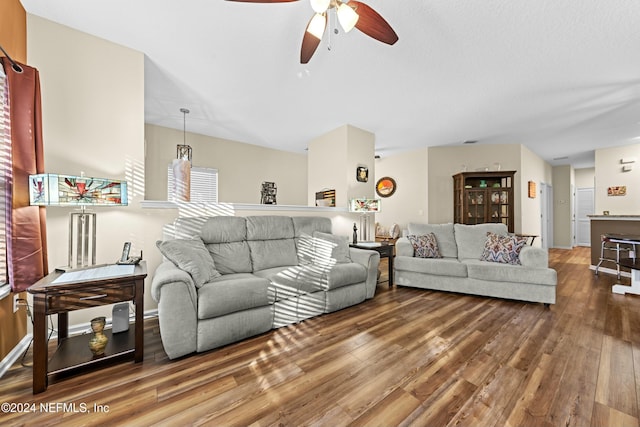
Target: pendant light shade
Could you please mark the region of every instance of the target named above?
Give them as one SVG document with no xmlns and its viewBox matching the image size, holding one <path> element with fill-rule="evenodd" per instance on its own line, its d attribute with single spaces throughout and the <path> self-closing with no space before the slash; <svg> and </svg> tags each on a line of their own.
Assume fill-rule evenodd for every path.
<svg viewBox="0 0 640 427">
<path fill-rule="evenodd" d="M 321 40 L 326 27 L 326 16 L 323 12 L 323 14 L 316 13 L 310 22 L 306 31 L 318 39 Z"/>
<path fill-rule="evenodd" d="M 337 13 L 338 19 L 345 32 L 351 31 L 355 26 L 358 21 L 359 17 L 357 13 L 351 7 L 344 3 L 341 3 L 337 9 Z"/>
<path fill-rule="evenodd" d="M 310 0 L 311 6 L 313 10 L 317 13 L 321 14 L 325 12 L 329 8 L 330 2 L 330 0 Z"/>
</svg>

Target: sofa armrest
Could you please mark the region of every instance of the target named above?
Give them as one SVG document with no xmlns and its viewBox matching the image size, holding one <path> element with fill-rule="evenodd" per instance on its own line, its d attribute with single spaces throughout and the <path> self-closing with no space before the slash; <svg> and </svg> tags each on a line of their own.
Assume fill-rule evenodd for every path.
<svg viewBox="0 0 640 427">
<path fill-rule="evenodd" d="M 396 252 L 396 256 L 401 256 L 414 257 L 414 248 L 413 246 L 406 237 L 401 237 L 396 241 L 395 246 Z"/>
<path fill-rule="evenodd" d="M 519 253 L 519 257 L 521 265 L 526 267 L 543 268 L 548 268 L 548 251 L 544 248 L 529 246 L 524 246 Z"/>
<path fill-rule="evenodd" d="M 151 286 L 151 296 L 156 302 L 160 302 L 163 287 L 172 283 L 183 283 L 185 292 L 190 296 L 194 309 L 197 308 L 197 294 L 193 280 L 189 273 L 176 267 L 171 261 L 165 261 L 159 265 L 154 274 Z"/>
<path fill-rule="evenodd" d="M 165 261 L 157 268 L 153 277 L 151 288 L 153 298 L 158 304 L 158 314 L 161 338 L 165 351 L 170 359 L 176 358 L 197 351 L 197 294 L 194 282 L 188 273 L 176 267 L 173 263 Z"/>
<path fill-rule="evenodd" d="M 374 297 L 377 284 L 378 270 L 380 259 L 380 255 L 377 251 L 357 248 L 349 248 L 352 261 L 362 265 L 367 269 L 366 290 L 366 298 L 369 299 Z"/>
</svg>

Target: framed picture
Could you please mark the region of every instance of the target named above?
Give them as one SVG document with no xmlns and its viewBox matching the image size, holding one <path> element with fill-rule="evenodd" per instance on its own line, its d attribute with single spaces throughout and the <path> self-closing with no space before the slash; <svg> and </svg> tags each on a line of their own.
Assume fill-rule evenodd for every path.
<svg viewBox="0 0 640 427">
<path fill-rule="evenodd" d="M 358 166 L 356 172 L 356 178 L 358 182 L 368 182 L 368 168 L 363 166 Z"/>
<path fill-rule="evenodd" d="M 607 191 L 607 195 L 610 196 L 626 196 L 626 186 L 614 186 L 612 187 L 608 187 Z"/>
<path fill-rule="evenodd" d="M 376 186 L 376 193 L 381 197 L 389 197 L 394 194 L 397 188 L 397 185 L 394 179 L 390 177 L 382 177 L 377 181 Z"/>
</svg>

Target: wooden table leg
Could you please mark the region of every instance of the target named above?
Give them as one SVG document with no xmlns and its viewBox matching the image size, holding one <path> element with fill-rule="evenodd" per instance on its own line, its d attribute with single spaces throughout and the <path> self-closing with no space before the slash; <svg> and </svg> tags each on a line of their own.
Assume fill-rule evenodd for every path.
<svg viewBox="0 0 640 427">
<path fill-rule="evenodd" d="M 392 287 L 394 282 L 393 281 L 393 267 L 394 257 L 393 252 L 389 254 L 388 259 L 388 267 L 389 287 Z"/>
<path fill-rule="evenodd" d="M 134 301 L 135 307 L 135 344 L 134 359 L 136 363 L 143 361 L 144 351 L 144 326 L 143 322 L 144 318 L 144 280 L 137 280 L 135 286 L 135 297 Z"/>
<path fill-rule="evenodd" d="M 44 392 L 47 387 L 47 369 L 48 357 L 46 313 L 46 302 L 44 294 L 36 294 L 34 297 L 34 314 L 33 337 L 33 394 Z"/>
</svg>

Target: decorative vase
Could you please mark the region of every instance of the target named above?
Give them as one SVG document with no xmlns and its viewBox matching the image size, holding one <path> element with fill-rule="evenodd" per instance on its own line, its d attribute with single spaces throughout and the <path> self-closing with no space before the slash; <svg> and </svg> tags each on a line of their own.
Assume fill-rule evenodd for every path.
<svg viewBox="0 0 640 427">
<path fill-rule="evenodd" d="M 108 342 L 108 338 L 103 332 L 106 321 L 106 317 L 102 316 L 91 320 L 91 328 L 95 335 L 90 339 L 89 343 L 89 347 L 92 352 L 95 356 L 99 356 L 103 355 L 106 346 Z"/>
</svg>

